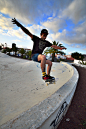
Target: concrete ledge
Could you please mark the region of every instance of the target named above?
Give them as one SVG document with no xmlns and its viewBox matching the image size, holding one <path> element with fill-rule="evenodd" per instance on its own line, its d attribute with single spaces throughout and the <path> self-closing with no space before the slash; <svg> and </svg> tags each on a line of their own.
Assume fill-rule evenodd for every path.
<svg viewBox="0 0 86 129">
<path fill-rule="evenodd" d="M 58 90 L 52 95 L 43 101 L 29 109 L 13 119 L 12 119 L 1 126 L 1 129 L 35 129 L 37 128 L 42 129 L 46 128 L 44 129 L 53 129 L 57 128 L 60 122 L 67 111 L 70 104 L 76 88 L 79 76 L 78 72 L 77 71 L 74 67 L 70 65 L 71 67 L 74 71 L 74 73 L 70 80 L 65 84 Z M 67 63 L 63 63 L 61 64 L 65 64 Z"/>
</svg>

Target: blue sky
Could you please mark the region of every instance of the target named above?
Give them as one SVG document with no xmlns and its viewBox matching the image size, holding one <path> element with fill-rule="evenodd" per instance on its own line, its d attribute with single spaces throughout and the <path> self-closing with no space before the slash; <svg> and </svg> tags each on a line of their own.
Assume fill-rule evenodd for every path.
<svg viewBox="0 0 86 129">
<path fill-rule="evenodd" d="M 16 46 L 19 47 L 27 48 L 32 49 L 33 45 L 33 43 L 29 36 L 28 36 L 19 28 L 15 25 L 12 24 L 11 19 L 15 17 L 18 21 L 28 29 L 31 33 L 40 37 L 40 35 L 41 29 L 45 28 L 48 29 L 49 33 L 47 40 L 51 42 L 54 41 L 61 43 L 68 49 L 63 51 L 68 55 L 69 55 L 74 52 L 78 52 L 84 54 L 86 54 L 86 0 L 66 0 L 66 3 L 65 0 L 45 0 L 47 1 L 41 0 L 0 0 L 0 43 L 4 44 L 7 43 L 7 46 L 10 47 L 12 46 L 12 43 L 16 43 Z"/>
</svg>

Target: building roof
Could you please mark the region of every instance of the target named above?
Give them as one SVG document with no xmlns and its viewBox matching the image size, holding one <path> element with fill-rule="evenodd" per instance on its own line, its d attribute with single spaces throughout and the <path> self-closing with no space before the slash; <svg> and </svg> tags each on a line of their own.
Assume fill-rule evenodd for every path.
<svg viewBox="0 0 86 129">
<path fill-rule="evenodd" d="M 69 60 L 74 60 L 74 58 L 70 55 L 65 55 L 66 59 Z"/>
</svg>

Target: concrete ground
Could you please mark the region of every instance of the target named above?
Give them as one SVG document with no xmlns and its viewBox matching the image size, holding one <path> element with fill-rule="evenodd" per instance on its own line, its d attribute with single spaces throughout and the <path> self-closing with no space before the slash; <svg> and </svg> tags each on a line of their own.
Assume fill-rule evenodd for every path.
<svg viewBox="0 0 86 129">
<path fill-rule="evenodd" d="M 35 105 L 42 101 L 53 94 L 62 86 L 71 78 L 73 74 L 73 70 L 72 69 L 69 65 L 60 63 L 53 63 L 53 65 L 51 71 L 51 75 L 55 77 L 56 79 L 56 84 L 50 84 L 48 87 L 42 79 L 42 75 L 41 71 L 40 64 L 36 62 L 10 57 L 2 53 L 0 53 L 0 125 L 4 124 L 5 123 L 13 118 L 17 116 L 23 112 L 29 109 Z"/>
</svg>

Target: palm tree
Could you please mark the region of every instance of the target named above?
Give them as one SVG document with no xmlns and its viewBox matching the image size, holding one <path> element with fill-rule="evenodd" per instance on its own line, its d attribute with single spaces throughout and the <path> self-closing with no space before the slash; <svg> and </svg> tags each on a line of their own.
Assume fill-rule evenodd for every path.
<svg viewBox="0 0 86 129">
<path fill-rule="evenodd" d="M 47 48 L 44 52 L 45 56 L 46 55 L 50 53 L 51 55 L 52 53 L 52 62 L 54 62 L 55 54 L 61 53 L 59 54 L 64 55 L 65 55 L 65 53 L 61 51 L 60 51 L 57 49 L 55 49 L 51 47 Z M 61 47 L 65 47 L 63 46 L 62 45 L 61 43 L 60 45 L 58 41 L 56 44 L 56 41 L 53 41 L 53 45 L 54 45 Z"/>
</svg>

